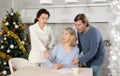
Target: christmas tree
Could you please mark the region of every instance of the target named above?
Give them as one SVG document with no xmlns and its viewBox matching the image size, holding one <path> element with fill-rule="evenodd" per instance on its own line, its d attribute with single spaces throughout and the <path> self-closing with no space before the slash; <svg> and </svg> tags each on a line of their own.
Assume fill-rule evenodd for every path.
<svg viewBox="0 0 120 76">
<path fill-rule="evenodd" d="M 110 51 L 110 55 L 109 59 L 110 63 L 108 67 L 109 69 L 110 67 L 110 72 L 111 70 L 110 75 L 111 76 L 120 76 L 120 0 L 114 0 L 111 4 L 112 18 L 111 16 L 110 27 L 110 36 L 112 44 L 110 48 L 111 50 Z"/>
<path fill-rule="evenodd" d="M 9 74 L 10 74 L 9 66 L 8 64 L 8 60 L 11 58 L 17 57 L 26 58 L 28 57 L 28 50 L 27 52 L 29 44 L 27 38 L 28 40 L 27 36 L 28 37 L 25 33 L 25 24 L 22 23 L 21 15 L 17 12 L 15 12 L 12 8 L 11 11 L 7 12 L 5 16 L 2 21 L 2 27 L 0 33 L 0 76 L 5 76 Z"/>
</svg>

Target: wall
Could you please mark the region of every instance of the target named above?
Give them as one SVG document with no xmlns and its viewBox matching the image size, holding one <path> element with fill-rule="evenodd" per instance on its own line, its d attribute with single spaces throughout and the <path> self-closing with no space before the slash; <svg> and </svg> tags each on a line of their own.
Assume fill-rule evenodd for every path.
<svg viewBox="0 0 120 76">
<path fill-rule="evenodd" d="M 64 0 L 56 0 L 58 1 L 54 0 L 53 1 L 54 4 L 50 5 L 43 5 L 39 3 L 39 0 L 34 0 L 36 1 L 32 0 L 31 1 L 29 0 L 14 0 L 14 3 L 15 1 L 14 5 L 14 9 L 17 11 L 21 11 L 21 9 L 31 8 L 35 8 L 33 9 L 38 8 L 36 9 L 47 7 L 45 8 L 53 6 L 52 7 L 60 6 L 60 7 L 54 10 L 65 9 L 67 8 L 61 8 L 61 5 L 63 7 L 74 5 L 77 6 L 86 6 L 87 4 L 87 8 L 85 7 L 81 7 L 84 9 L 83 12 L 86 13 L 88 12 L 89 13 L 91 14 L 89 15 L 94 14 L 94 12 L 94 8 L 97 8 L 95 10 L 98 11 L 98 12 L 97 14 L 96 12 L 94 17 L 96 17 L 96 15 L 98 15 L 98 14 L 100 10 L 100 13 L 102 10 L 102 13 L 106 12 L 108 14 L 105 15 L 107 19 L 107 16 L 108 18 L 110 11 L 109 13 L 109 9 L 106 9 L 106 6 L 105 6 L 104 5 L 102 9 L 101 7 L 103 6 L 99 7 L 101 8 L 92 7 L 92 8 L 88 6 L 90 5 L 91 7 L 91 4 L 97 4 L 98 5 L 103 3 L 92 3 L 92 0 L 78 0 L 79 2 L 75 4 L 68 4 L 64 3 Z M 2 20 L 3 15 L 4 17 L 5 11 L 11 10 L 10 9 L 12 6 L 12 2 L 13 0 L 9 0 L 5 1 L 6 0 L 0 0 L 0 20 Z M 107 1 L 103 4 L 106 4 L 111 1 L 113 0 L 105 0 Z M 103 19 L 103 16 L 97 16 L 97 17 L 102 17 Z M 72 12 L 72 13 L 77 14 L 77 13 Z M 78 10 L 74 10 L 74 11 L 78 11 L 79 12 Z M 92 15 L 93 16 L 90 16 L 90 18 L 94 16 Z M 53 14 L 53 13 L 51 14 L 55 17 Z M 73 7 L 72 7 L 73 9 L 75 8 Z M 73 14 L 72 18 L 74 16 Z M 94 18 L 93 22 L 95 20 Z M 104 15 L 104 14 L 100 14 L 103 15 Z M 78 8 L 80 7 L 76 7 Z M 105 8 L 104 10 L 104 6 Z M 67 12 L 64 10 L 66 12 L 64 14 Z M 69 11 L 68 9 L 67 11 Z M 59 14 L 59 11 L 58 12 Z M 34 15 L 33 16 L 34 18 Z"/>
<path fill-rule="evenodd" d="M 2 19 L 5 15 L 6 11 L 10 10 L 11 6 L 11 0 L 6 0 L 8 1 L 2 0 L 0 0 L 0 23 L 1 21 Z M 1 25 L 2 24 L 0 24 L 0 25 Z"/>
<path fill-rule="evenodd" d="M 108 22 L 110 18 L 111 13 L 110 11 L 110 7 L 109 9 L 110 4 L 106 3 L 108 4 L 90 4 L 76 5 L 72 5 L 58 6 L 59 5 L 54 6 L 46 7 L 48 6 L 42 7 L 41 8 L 44 8 L 48 10 L 50 12 L 51 16 L 48 22 L 51 23 L 70 23 L 72 22 L 73 24 L 73 20 L 76 15 L 80 13 L 85 13 L 87 16 L 90 22 Z M 21 7 L 20 11 L 24 20 L 24 22 L 29 23 L 33 22 L 33 21 L 36 16 L 37 11 L 40 9 L 40 8 L 22 8 Z"/>
</svg>

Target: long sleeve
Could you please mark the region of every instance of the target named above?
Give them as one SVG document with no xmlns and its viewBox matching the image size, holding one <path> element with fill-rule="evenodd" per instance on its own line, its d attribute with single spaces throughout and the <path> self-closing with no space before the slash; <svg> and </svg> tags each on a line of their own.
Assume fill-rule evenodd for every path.
<svg viewBox="0 0 120 76">
<path fill-rule="evenodd" d="M 97 35 L 97 34 L 93 36 L 92 35 L 90 42 L 90 47 L 88 48 L 90 48 L 88 52 L 83 56 L 80 58 L 80 63 L 82 64 L 89 61 L 90 60 L 96 55 L 99 44 L 99 39 Z"/>
<path fill-rule="evenodd" d="M 92 26 L 90 26 L 89 30 L 87 32 L 80 34 L 80 38 L 83 52 L 83 56 L 82 56 L 78 59 L 80 59 L 80 64 L 86 63 L 88 67 L 89 66 L 94 65 L 99 65 L 103 64 L 105 55 L 105 49 L 103 40 L 101 34 L 99 30 Z"/>
<path fill-rule="evenodd" d="M 74 58 L 78 58 L 79 54 L 79 49 L 77 47 L 73 47 L 71 51 L 72 52 L 67 53 L 69 52 L 66 52 L 61 44 L 57 45 L 56 45 L 51 52 L 51 58 L 48 60 L 47 60 L 46 64 L 50 67 L 51 67 L 53 66 L 53 62 L 57 64 L 64 64 L 65 67 L 70 67 L 74 66 L 72 63 L 72 59 Z"/>
<path fill-rule="evenodd" d="M 76 49 L 77 52 L 76 53 L 74 58 L 79 58 L 79 49 Z"/>
<path fill-rule="evenodd" d="M 56 60 L 57 50 L 57 46 L 55 46 L 51 52 L 51 58 L 46 61 L 46 65 L 47 63 L 48 67 L 52 67 L 53 66 L 53 62 L 57 61 Z"/>
<path fill-rule="evenodd" d="M 55 39 L 54 38 L 53 32 L 52 31 L 50 27 L 49 30 L 50 36 L 49 34 L 50 38 L 50 41 L 48 47 L 51 48 L 53 47 Z"/>
<path fill-rule="evenodd" d="M 31 45 L 31 49 L 37 50 L 41 50 L 44 51 L 46 49 L 42 42 L 39 38 L 37 32 L 34 30 L 36 30 L 35 25 L 33 28 L 33 26 L 29 28 L 30 33 Z"/>
</svg>

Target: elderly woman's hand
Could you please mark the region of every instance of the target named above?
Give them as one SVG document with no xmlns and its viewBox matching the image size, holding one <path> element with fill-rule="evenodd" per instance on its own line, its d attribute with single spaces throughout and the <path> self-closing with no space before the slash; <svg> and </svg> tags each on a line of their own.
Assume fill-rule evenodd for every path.
<svg viewBox="0 0 120 76">
<path fill-rule="evenodd" d="M 80 62 L 78 58 L 74 58 L 72 61 L 72 62 L 74 65 L 79 63 Z"/>
</svg>

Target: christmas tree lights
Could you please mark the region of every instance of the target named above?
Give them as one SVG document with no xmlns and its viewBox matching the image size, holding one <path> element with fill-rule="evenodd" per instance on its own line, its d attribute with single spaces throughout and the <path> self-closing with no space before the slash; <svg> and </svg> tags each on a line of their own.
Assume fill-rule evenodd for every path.
<svg viewBox="0 0 120 76">
<path fill-rule="evenodd" d="M 111 74 L 113 76 L 120 76 L 120 0 L 115 0 L 111 3 L 112 17 L 112 18 L 110 22 L 110 36 L 112 44 L 110 48 L 110 55 L 109 60 L 110 64 L 109 64 L 108 68 L 110 68 Z"/>
<path fill-rule="evenodd" d="M 0 31 L 0 76 L 5 76 L 9 74 L 10 74 L 9 66 L 8 64 L 8 60 L 11 58 L 18 57 L 27 58 L 28 56 L 28 47 L 29 43 L 27 39 L 27 37 L 24 30 L 25 30 L 25 24 L 22 23 L 21 15 L 17 12 L 15 12 L 15 11 L 11 9 L 11 11 L 6 13 L 6 16 L 3 18 L 2 23 L 2 27 Z"/>
</svg>

